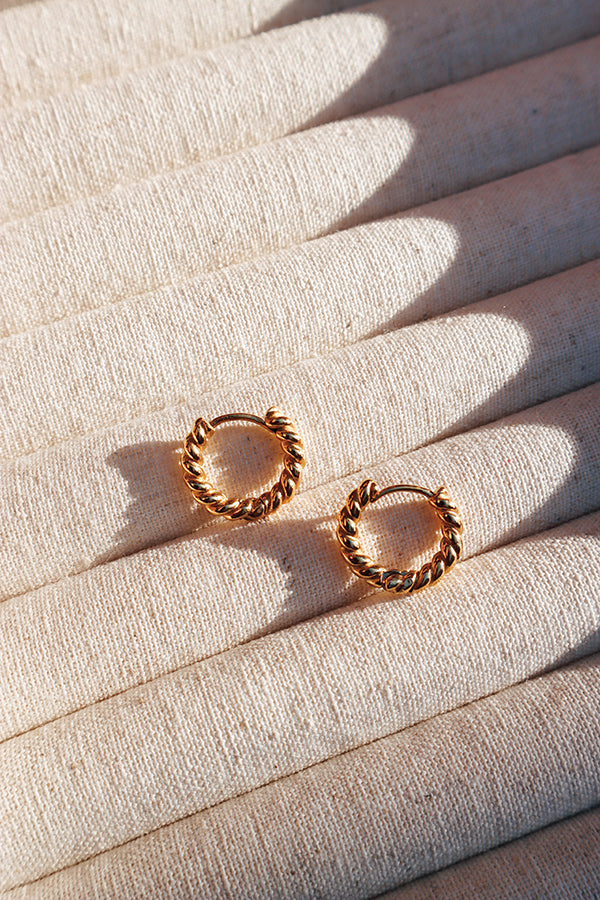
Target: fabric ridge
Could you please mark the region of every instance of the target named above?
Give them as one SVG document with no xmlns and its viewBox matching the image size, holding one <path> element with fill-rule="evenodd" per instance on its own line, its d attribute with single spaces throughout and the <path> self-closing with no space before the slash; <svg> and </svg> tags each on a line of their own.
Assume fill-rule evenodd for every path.
<svg viewBox="0 0 600 900">
<path fill-rule="evenodd" d="M 309 20 L 197 56 L 191 57 L 59 96 L 4 116 L 2 126 L 7 135 L 4 218 L 16 218 L 86 195 L 101 193 L 159 173 L 187 166 L 335 119 L 342 119 L 433 88 L 514 62 L 533 51 L 528 26 L 539 7 L 539 0 L 513 3 L 490 29 L 490 5 L 471 1 L 457 18 L 446 1 L 404 5 L 380 0 L 345 13 Z M 564 44 L 569 31 L 574 31 L 572 41 L 586 34 L 595 18 L 591 12 L 575 21 L 565 4 L 558 21 L 554 17 L 535 33 L 535 53 Z M 505 41 L 506 16 L 522 20 L 510 23 L 521 39 Z M 480 56 L 472 51 L 481 44 L 484 29 L 488 38 L 486 52 Z M 61 161 L 61 167 L 50 172 L 45 161 L 49 155 Z M 276 91 L 266 100 L 274 83 L 285 87 L 280 100 Z M 35 197 L 41 187 L 45 191 L 35 206 Z M 325 58 L 329 61 L 325 70 L 318 62 Z"/>
<path fill-rule="evenodd" d="M 82 199 L 0 227 L 0 246 L 6 261 L 6 273 L 0 284 L 4 300 L 2 334 L 9 334 L 105 304 L 171 284 L 179 280 L 418 205 L 587 147 L 600 141 L 600 101 L 596 90 L 600 65 L 600 38 L 578 44 L 356 117 L 335 122 L 195 166 L 184 168 L 100 195 Z M 547 101 L 547 116 L 533 112 L 540 90 Z M 462 130 L 453 132 L 454 108 L 462 109 Z M 469 166 L 464 163 L 465 142 L 470 147 Z M 151 222 L 161 222 L 162 230 L 152 227 Z"/>
<path fill-rule="evenodd" d="M 232 881 L 248 896 L 302 895 L 310 884 L 330 897 L 364 896 L 440 867 L 536 829 L 598 803 L 598 659 L 594 658 L 523 684 L 327 762 L 148 835 L 34 885 L 34 897 L 77 896 L 72 891 L 85 890 L 91 895 L 115 888 L 127 896 L 220 896 Z M 262 849 L 278 841 L 277 866 L 269 869 L 269 882 L 261 865 Z M 238 842 L 232 870 L 224 853 L 216 866 L 214 860 L 219 848 L 233 845 L 243 821 L 244 841 Z M 573 793 L 568 760 L 581 772 L 578 790 Z M 302 858 L 317 860 L 313 865 L 294 867 L 300 837 Z M 368 822 L 376 822 L 377 831 L 365 845 Z M 526 815 L 522 800 L 524 785 L 531 786 Z M 422 830 L 427 822 L 430 838 L 423 853 Z M 26 890 L 7 894 L 14 897 L 33 895 Z M 340 844 L 339 822 L 344 822 L 344 842 Z M 544 725 L 551 718 L 552 730 Z"/>
<path fill-rule="evenodd" d="M 493 900 L 585 900 L 598 894 L 600 782 L 600 216 L 600 8 L 595 0 L 381 0 L 360 4 L 352 0 L 123 0 L 0 0 L 0 773 L 0 896 L 17 900 L 318 900 Z M 465 523 L 463 555 L 450 574 L 418 594 L 388 595 L 352 575 L 335 542 L 336 517 L 349 492 L 363 481 L 448 488 Z M 182 441 L 197 419 L 242 412 L 261 416 L 274 405 L 293 419 L 305 445 L 307 466 L 292 501 L 260 522 L 224 521 L 194 503 L 181 473 Z M 394 493 L 365 510 L 360 523 L 361 546 L 385 567 L 410 569 L 430 559 L 441 538 L 424 500 Z M 275 437 L 246 421 L 217 428 L 204 454 L 208 479 L 231 496 L 246 497 L 270 488 L 282 466 Z"/>
<path fill-rule="evenodd" d="M 4 341 L 5 391 L 2 455 L 17 456 L 35 449 L 40 419 L 44 422 L 45 446 L 176 401 L 188 391 L 201 394 L 207 381 L 216 386 L 246 379 L 305 357 L 316 356 L 390 329 L 408 325 L 596 258 L 600 252 L 597 210 L 600 200 L 600 153 L 594 148 L 387 219 L 362 225 L 163 290 L 110 305 Z M 26 366 L 34 366 L 47 387 L 41 393 L 34 382 L 25 382 L 17 398 L 11 386 Z M 228 333 L 228 352 L 217 358 L 211 349 Z M 260 317 L 260 310 L 277 302 L 273 323 Z M 68 382 L 51 377 L 56 365 L 69 369 Z M 173 349 L 168 360 L 159 353 L 165 343 Z M 520 254 L 523 243 L 536 251 Z M 270 339 L 274 325 L 278 328 L 277 341 Z M 75 392 L 77 405 L 68 401 Z M 210 312 L 218 302 L 218 315 Z"/>
<path fill-rule="evenodd" d="M 429 900 L 438 897 L 440 890 L 446 897 L 477 898 L 523 898 L 529 900 L 539 896 L 541 890 L 551 900 L 561 900 L 565 897 L 586 897 L 599 888 L 598 827 L 600 823 L 600 810 L 595 808 L 469 860 L 399 890 L 381 896 L 381 900 Z"/>
</svg>

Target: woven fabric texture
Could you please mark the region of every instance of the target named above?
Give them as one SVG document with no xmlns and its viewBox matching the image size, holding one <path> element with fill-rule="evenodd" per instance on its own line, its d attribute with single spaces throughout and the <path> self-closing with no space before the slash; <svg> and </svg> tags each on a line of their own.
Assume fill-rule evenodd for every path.
<svg viewBox="0 0 600 900">
<path fill-rule="evenodd" d="M 0 893 L 15 900 L 238 898 L 273 900 L 591 897 L 598 892 L 600 773 L 600 10 L 595 0 L 429 0 L 214 2 L 39 0 L 0 6 L 0 767 Z M 353 577 L 335 543 L 335 518 L 349 491 L 364 479 L 448 487 L 465 520 L 465 557 L 440 584 L 414 596 L 390 598 Z M 181 442 L 197 417 L 244 411 L 262 415 L 274 404 L 293 417 L 305 442 L 308 463 L 294 501 L 261 523 L 217 521 L 194 504 L 180 474 Z M 390 567 L 421 565 L 440 538 L 423 502 L 395 494 L 365 512 L 361 533 L 368 552 Z M 276 440 L 250 424 L 218 429 L 205 459 L 210 479 L 232 495 L 256 494 L 274 481 L 281 464 Z"/>
<path fill-rule="evenodd" d="M 600 893 L 600 810 L 596 809 L 567 819 L 513 842 L 422 879 L 413 884 L 382 896 L 380 900 L 440 900 L 444 898 L 460 898 L 464 900 L 535 900 L 542 897 L 552 900 L 586 900 Z"/>
</svg>

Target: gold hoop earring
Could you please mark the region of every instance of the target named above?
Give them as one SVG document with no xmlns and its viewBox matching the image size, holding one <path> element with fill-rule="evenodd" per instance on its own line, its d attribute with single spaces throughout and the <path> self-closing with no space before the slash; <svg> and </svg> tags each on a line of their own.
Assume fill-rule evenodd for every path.
<svg viewBox="0 0 600 900">
<path fill-rule="evenodd" d="M 200 416 L 184 440 L 182 464 L 184 479 L 195 500 L 211 513 L 230 519 L 241 519 L 256 520 L 267 516 L 291 499 L 299 483 L 305 462 L 303 443 L 293 422 L 276 408 L 272 406 L 266 413 L 264 419 L 252 414 L 236 413 L 221 415 L 209 422 Z M 270 490 L 258 496 L 243 499 L 229 498 L 208 481 L 203 466 L 203 448 L 218 425 L 236 421 L 244 421 L 263 426 L 278 438 L 283 452 L 284 464 L 280 477 Z"/>
<path fill-rule="evenodd" d="M 441 487 L 435 492 L 419 486 L 403 484 L 395 485 L 380 490 L 374 481 L 366 480 L 349 494 L 345 505 L 340 512 L 337 533 L 342 555 L 354 573 L 372 585 L 396 594 L 412 593 L 438 581 L 446 571 L 452 568 L 461 555 L 463 526 L 456 506 L 450 498 L 445 487 Z M 358 535 L 358 523 L 364 506 L 394 492 L 410 492 L 423 495 L 435 511 L 442 524 L 442 536 L 439 549 L 430 562 L 425 563 L 419 570 L 407 570 L 385 569 L 363 552 Z"/>
</svg>

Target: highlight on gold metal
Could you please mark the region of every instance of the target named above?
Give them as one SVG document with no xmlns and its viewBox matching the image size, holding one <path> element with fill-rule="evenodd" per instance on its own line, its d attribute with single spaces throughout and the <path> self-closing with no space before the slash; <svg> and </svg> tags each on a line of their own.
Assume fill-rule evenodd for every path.
<svg viewBox="0 0 600 900">
<path fill-rule="evenodd" d="M 291 499 L 299 483 L 305 462 L 303 443 L 293 422 L 274 406 L 266 411 L 264 419 L 252 414 L 236 413 L 221 415 L 209 422 L 200 416 L 184 440 L 182 464 L 184 479 L 196 501 L 207 509 L 210 513 L 232 519 L 256 520 L 267 516 Z M 208 481 L 203 466 L 203 450 L 218 424 L 245 421 L 263 426 L 277 437 L 281 445 L 284 459 L 284 464 L 280 477 L 270 489 L 259 496 L 242 499 L 228 497 Z"/>
<path fill-rule="evenodd" d="M 446 571 L 452 568 L 461 555 L 463 529 L 458 510 L 444 486 L 434 491 L 416 485 L 398 484 L 380 490 L 374 481 L 366 480 L 349 494 L 345 505 L 339 513 L 337 535 L 343 557 L 355 574 L 372 585 L 396 594 L 412 593 L 438 581 Z M 442 536 L 439 549 L 430 561 L 426 563 L 418 570 L 406 570 L 386 569 L 363 552 L 358 535 L 358 523 L 364 508 L 382 497 L 397 492 L 410 492 L 423 495 L 434 510 L 441 522 Z"/>
</svg>

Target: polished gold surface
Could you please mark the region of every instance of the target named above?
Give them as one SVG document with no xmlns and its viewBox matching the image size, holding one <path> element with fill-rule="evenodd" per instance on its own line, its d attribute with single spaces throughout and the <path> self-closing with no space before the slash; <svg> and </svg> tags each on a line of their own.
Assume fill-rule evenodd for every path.
<svg viewBox="0 0 600 900">
<path fill-rule="evenodd" d="M 449 496 L 446 487 L 441 487 L 435 491 L 414 485 L 398 484 L 380 490 L 374 481 L 366 480 L 349 494 L 345 505 L 339 513 L 337 535 L 343 557 L 355 574 L 372 585 L 396 594 L 412 593 L 434 583 L 456 563 L 462 552 L 461 536 L 463 529 L 457 508 Z M 418 570 L 407 570 L 385 569 L 364 553 L 361 546 L 358 533 L 358 524 L 363 509 L 383 496 L 400 491 L 418 493 L 425 497 L 441 522 L 442 536 L 439 549 L 430 561 L 426 563 Z"/>
<path fill-rule="evenodd" d="M 269 515 L 291 499 L 298 485 L 305 462 L 303 445 L 294 423 L 276 408 L 272 406 L 266 413 L 264 419 L 251 414 L 235 413 L 221 415 L 209 422 L 201 417 L 196 420 L 192 429 L 184 440 L 182 466 L 185 480 L 195 500 L 213 514 L 223 516 L 229 519 L 243 519 L 256 520 Z M 259 496 L 242 499 L 229 498 L 207 480 L 203 464 L 204 447 L 219 424 L 244 420 L 262 426 L 275 435 L 281 444 L 284 460 L 284 465 L 279 479 L 270 489 Z"/>
</svg>

